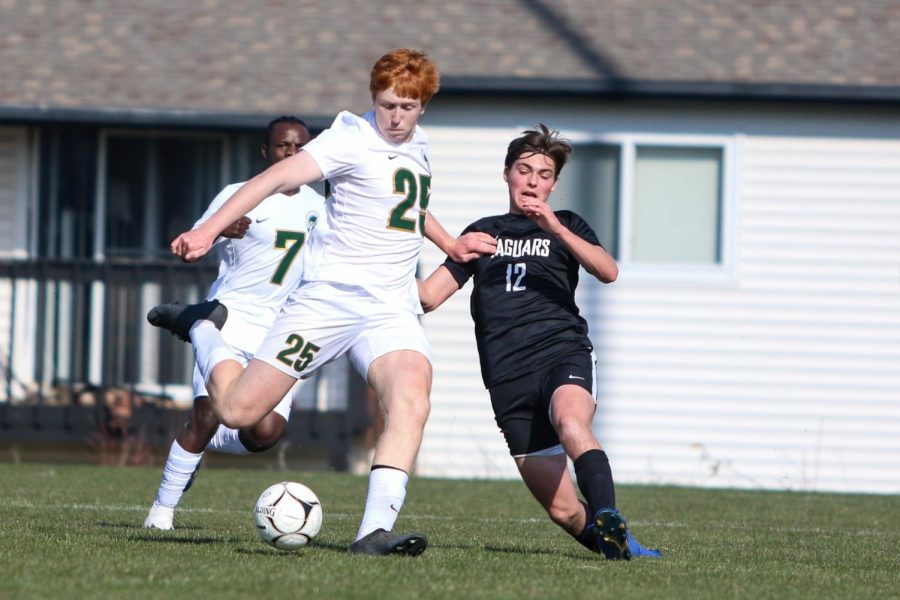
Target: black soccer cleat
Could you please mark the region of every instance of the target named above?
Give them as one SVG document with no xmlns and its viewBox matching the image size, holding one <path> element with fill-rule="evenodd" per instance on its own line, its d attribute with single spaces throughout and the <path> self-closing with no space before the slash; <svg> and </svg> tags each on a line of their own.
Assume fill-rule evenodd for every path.
<svg viewBox="0 0 900 600">
<path fill-rule="evenodd" d="M 626 521 L 616 509 L 607 508 L 599 510 L 594 517 L 595 530 L 597 537 L 598 547 L 608 560 L 630 560 L 632 554 L 628 544 L 628 533 Z"/>
<path fill-rule="evenodd" d="M 351 544 L 349 551 L 352 554 L 379 555 L 395 555 L 418 556 L 428 547 L 427 538 L 421 534 L 398 535 L 383 529 L 378 529 Z"/>
<path fill-rule="evenodd" d="M 199 320 L 211 320 L 217 328 L 221 329 L 227 319 L 228 311 L 226 307 L 215 299 L 194 304 L 187 305 L 180 302 L 166 303 L 155 306 L 147 313 L 147 319 L 151 325 L 169 330 L 175 336 L 185 342 L 190 342 L 189 332 L 194 323 Z"/>
</svg>

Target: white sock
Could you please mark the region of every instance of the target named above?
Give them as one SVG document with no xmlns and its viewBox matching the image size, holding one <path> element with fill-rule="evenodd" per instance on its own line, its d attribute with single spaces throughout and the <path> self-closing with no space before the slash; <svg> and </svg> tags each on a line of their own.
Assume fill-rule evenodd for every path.
<svg viewBox="0 0 900 600">
<path fill-rule="evenodd" d="M 156 502 L 161 505 L 172 508 L 176 507 L 185 489 L 202 458 L 203 453 L 195 454 L 184 450 L 176 440 L 171 446 L 164 469 L 162 479 L 157 493 Z"/>
<path fill-rule="evenodd" d="M 220 424 L 212 439 L 206 447 L 206 449 L 229 454 L 242 455 L 250 454 L 249 450 L 242 443 L 239 438 L 239 430 L 227 427 Z"/>
<path fill-rule="evenodd" d="M 378 467 L 370 471 L 368 493 L 365 511 L 356 539 L 359 540 L 377 529 L 392 530 L 404 502 L 409 475 L 405 471 L 391 467 Z"/>
<path fill-rule="evenodd" d="M 194 351 L 195 359 L 204 381 L 208 381 L 211 371 L 218 363 L 228 359 L 237 360 L 230 348 L 223 338 L 220 332 L 211 321 L 202 320 L 196 322 L 191 328 L 189 333 Z"/>
</svg>

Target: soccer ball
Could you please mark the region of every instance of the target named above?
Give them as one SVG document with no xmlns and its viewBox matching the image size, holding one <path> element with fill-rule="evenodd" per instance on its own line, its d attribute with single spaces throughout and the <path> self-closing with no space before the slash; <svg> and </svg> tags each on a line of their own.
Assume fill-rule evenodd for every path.
<svg viewBox="0 0 900 600">
<path fill-rule="evenodd" d="M 315 493 L 305 485 L 295 482 L 279 482 L 265 489 L 257 500 L 254 509 L 254 518 L 258 534 L 267 543 L 281 550 L 295 550 L 304 546 L 319 533 L 322 524 L 323 514 L 320 502 Z"/>
</svg>

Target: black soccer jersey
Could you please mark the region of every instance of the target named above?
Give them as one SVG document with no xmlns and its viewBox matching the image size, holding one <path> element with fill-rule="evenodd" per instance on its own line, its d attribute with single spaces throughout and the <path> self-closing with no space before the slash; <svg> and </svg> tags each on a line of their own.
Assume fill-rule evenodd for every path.
<svg viewBox="0 0 900 600">
<path fill-rule="evenodd" d="M 444 263 L 461 288 L 470 277 L 474 277 L 474 288 L 471 298 L 471 308 L 484 385 L 489 387 L 555 364 L 575 347 L 591 349 L 587 323 L 580 315 L 574 299 L 580 265 L 577 260 L 555 236 L 543 230 L 529 217 L 512 213 L 484 218 L 468 226 L 463 233 L 478 231 L 487 233 L 497 238 L 497 252 L 491 256 L 484 256 L 466 263 L 456 263 L 448 258 Z M 600 245 L 595 233 L 583 219 L 570 210 L 554 211 L 560 222 L 581 238 L 595 245 Z"/>
</svg>

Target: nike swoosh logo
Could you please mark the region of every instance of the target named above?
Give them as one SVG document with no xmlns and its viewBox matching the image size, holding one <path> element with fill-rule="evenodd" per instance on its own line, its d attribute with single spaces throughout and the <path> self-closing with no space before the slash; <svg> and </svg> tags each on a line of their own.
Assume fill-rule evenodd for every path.
<svg viewBox="0 0 900 600">
<path fill-rule="evenodd" d="M 272 217 L 268 217 L 263 219 L 257 218 L 255 222 L 258 223 L 260 223 L 268 220 Z"/>
<path fill-rule="evenodd" d="M 569 375 L 568 378 L 570 379 L 574 379 L 585 380 L 585 378 L 579 376 Z"/>
<path fill-rule="evenodd" d="M 388 159 L 391 160 L 393 160 L 399 156 L 400 155 L 388 155 Z"/>
<path fill-rule="evenodd" d="M 399 515 L 399 510 L 396 508 L 395 508 L 393 504 L 390 504 L 390 507 L 393 511 L 398 513 Z"/>
</svg>

